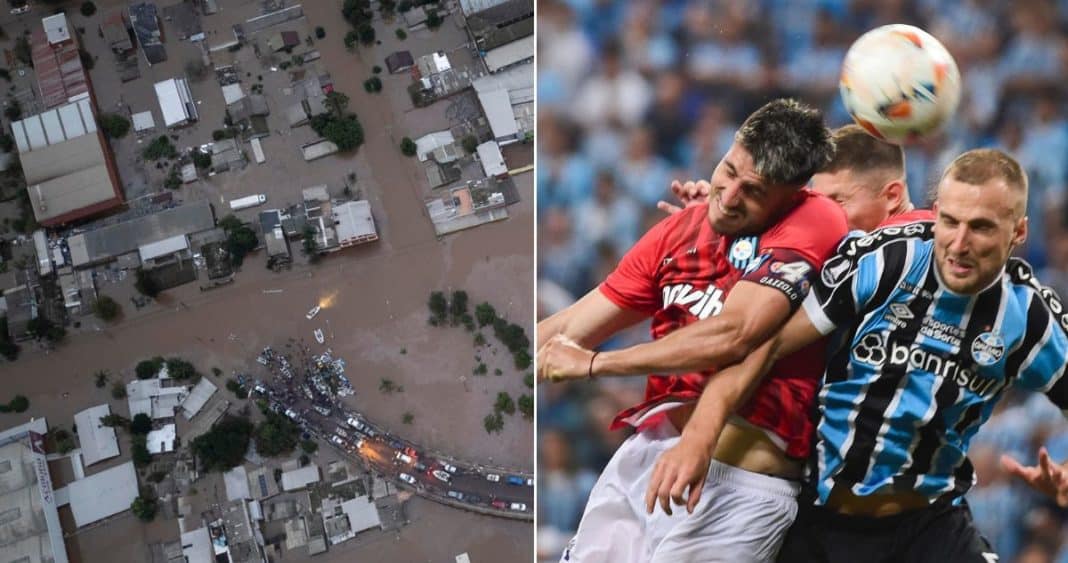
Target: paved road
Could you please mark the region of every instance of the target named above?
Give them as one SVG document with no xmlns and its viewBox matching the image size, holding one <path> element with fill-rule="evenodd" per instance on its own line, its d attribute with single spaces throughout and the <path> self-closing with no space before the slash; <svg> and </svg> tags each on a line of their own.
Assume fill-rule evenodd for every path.
<svg viewBox="0 0 1068 563">
<path fill-rule="evenodd" d="M 290 418 L 308 434 L 353 457 L 358 458 L 381 474 L 427 498 L 453 505 L 462 504 L 482 512 L 515 518 L 533 519 L 533 474 L 465 463 L 447 456 L 432 453 L 399 437 L 387 434 L 359 414 L 344 410 L 336 388 L 345 388 L 326 366 L 316 361 L 308 350 L 301 348 L 296 358 L 266 349 L 259 359 L 273 375 L 268 382 L 248 382 L 254 392 L 268 399 L 271 409 Z"/>
</svg>

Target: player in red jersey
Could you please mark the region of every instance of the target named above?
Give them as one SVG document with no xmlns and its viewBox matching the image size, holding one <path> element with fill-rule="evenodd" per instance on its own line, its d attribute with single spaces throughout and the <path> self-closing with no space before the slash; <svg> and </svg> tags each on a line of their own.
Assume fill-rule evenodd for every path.
<svg viewBox="0 0 1068 563">
<path fill-rule="evenodd" d="M 604 283 L 567 309 L 538 323 L 539 374 L 544 380 L 588 375 L 595 362 L 587 361 L 579 367 L 565 365 L 571 351 L 595 347 L 617 331 L 652 316 L 654 339 L 701 320 L 716 332 L 702 343 L 723 365 L 739 361 L 785 321 L 807 291 L 809 275 L 817 271 L 847 231 L 844 214 L 833 201 L 802 187 L 831 158 L 833 147 L 819 112 L 793 101 L 776 100 L 749 116 L 712 176 L 710 201 L 669 217 L 653 228 L 628 252 Z M 805 415 L 790 412 L 810 402 L 823 365 L 822 346 L 816 345 L 784 361 L 755 399 L 762 404 L 730 426 L 706 485 L 718 489 L 695 514 L 646 514 L 643 498 L 656 456 L 674 445 L 710 372 L 649 377 L 645 402 L 620 414 L 615 425 L 628 424 L 639 430 L 616 451 L 591 494 L 579 530 L 562 560 L 583 562 L 672 561 L 762 561 L 774 557 L 783 534 L 794 518 L 800 463 L 783 454 L 803 457 L 811 431 Z M 604 375 L 623 375 L 604 363 L 595 370 Z M 627 373 L 652 373 L 639 367 Z"/>
</svg>

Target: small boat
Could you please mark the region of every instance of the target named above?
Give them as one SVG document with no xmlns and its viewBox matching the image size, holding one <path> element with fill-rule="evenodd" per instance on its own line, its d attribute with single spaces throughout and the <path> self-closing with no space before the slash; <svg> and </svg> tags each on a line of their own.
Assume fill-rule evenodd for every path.
<svg viewBox="0 0 1068 563">
<path fill-rule="evenodd" d="M 317 305 L 313 308 L 307 313 L 306 318 L 309 320 L 313 319 L 320 311 L 321 307 Z"/>
<path fill-rule="evenodd" d="M 325 341 L 324 335 L 321 329 L 317 329 L 314 331 L 314 335 L 316 340 L 319 344 L 323 344 Z"/>
</svg>

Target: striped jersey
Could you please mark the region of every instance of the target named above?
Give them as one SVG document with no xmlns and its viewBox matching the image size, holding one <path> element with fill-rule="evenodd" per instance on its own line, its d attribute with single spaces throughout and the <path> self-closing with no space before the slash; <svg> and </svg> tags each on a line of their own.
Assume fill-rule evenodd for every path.
<svg viewBox="0 0 1068 563">
<path fill-rule="evenodd" d="M 879 229 L 868 235 L 845 239 L 835 256 L 828 260 L 803 306 L 813 325 L 824 335 L 835 331 L 820 392 L 814 474 L 819 503 L 824 503 L 835 485 L 846 486 L 857 496 L 914 490 L 931 498 L 958 498 L 974 484 L 974 473 L 966 454 L 970 442 L 1009 385 L 1046 393 L 1062 410 L 1068 408 L 1068 379 L 1063 378 L 1068 347 L 1068 315 L 1055 293 L 1039 284 L 1027 262 L 1013 258 L 993 285 L 974 295 L 955 294 L 943 285 L 935 266 L 932 222 L 922 222 Z"/>
</svg>

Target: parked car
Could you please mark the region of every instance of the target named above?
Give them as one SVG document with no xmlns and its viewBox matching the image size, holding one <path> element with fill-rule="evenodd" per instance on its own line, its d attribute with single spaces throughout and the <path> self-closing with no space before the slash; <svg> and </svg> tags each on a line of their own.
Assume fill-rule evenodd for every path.
<svg viewBox="0 0 1068 563">
<path fill-rule="evenodd" d="M 418 457 L 418 453 L 414 448 L 409 446 L 410 447 L 405 447 L 403 450 L 406 454 L 414 458 Z"/>
<path fill-rule="evenodd" d="M 344 429 L 339 426 L 339 427 L 336 428 L 335 433 L 340 436 L 344 438 L 348 438 L 348 434 Z"/>
<path fill-rule="evenodd" d="M 525 481 L 523 477 L 511 475 L 513 476 L 508 476 L 506 482 L 510 485 L 522 486 L 525 485 Z"/>
<path fill-rule="evenodd" d="M 352 427 L 356 430 L 361 432 L 366 429 L 366 425 L 362 421 L 355 417 L 350 416 L 347 420 L 347 424 Z"/>
<path fill-rule="evenodd" d="M 457 471 L 457 467 L 448 463 L 439 460 L 439 463 L 444 470 L 450 473 L 455 474 Z"/>
<path fill-rule="evenodd" d="M 527 506 L 523 503 L 513 502 L 510 506 L 511 510 L 517 511 L 524 512 L 527 510 Z"/>
<path fill-rule="evenodd" d="M 331 438 L 331 442 L 340 447 L 344 447 L 344 442 L 341 437 L 337 435 L 333 435 Z"/>
<path fill-rule="evenodd" d="M 364 444 L 364 440 L 362 439 L 357 439 L 354 443 L 354 449 L 358 449 L 362 448 Z"/>
<path fill-rule="evenodd" d="M 508 508 L 508 503 L 503 500 L 498 499 L 492 501 L 491 504 L 494 508 L 503 509 L 501 510 Z"/>
<path fill-rule="evenodd" d="M 447 494 L 449 497 L 455 499 L 459 501 L 463 501 L 465 497 L 465 495 L 461 492 L 449 490 Z"/>
<path fill-rule="evenodd" d="M 30 6 L 28 4 L 22 6 L 11 9 L 11 14 L 18 15 L 26 13 L 30 10 Z"/>
<path fill-rule="evenodd" d="M 444 471 L 440 470 L 432 470 L 432 475 L 439 480 L 445 482 L 449 482 L 451 478 L 450 474 Z"/>
<path fill-rule="evenodd" d="M 417 471 L 421 472 L 425 472 L 428 468 L 424 463 L 420 462 L 415 462 L 414 467 Z"/>
<path fill-rule="evenodd" d="M 397 452 L 395 455 L 395 459 L 399 461 L 407 464 L 411 464 L 413 460 L 410 456 L 407 455 L 402 452 Z"/>
<path fill-rule="evenodd" d="M 400 473 L 399 476 L 400 479 L 408 484 L 415 485 L 416 481 L 414 477 L 408 474 L 404 473 Z"/>
<path fill-rule="evenodd" d="M 394 440 L 391 440 L 389 444 L 392 449 L 399 450 L 403 448 L 403 444 L 398 441 Z"/>
<path fill-rule="evenodd" d="M 500 475 L 496 474 L 487 474 L 486 476 L 486 480 L 492 482 L 499 482 L 501 477 Z"/>
</svg>

